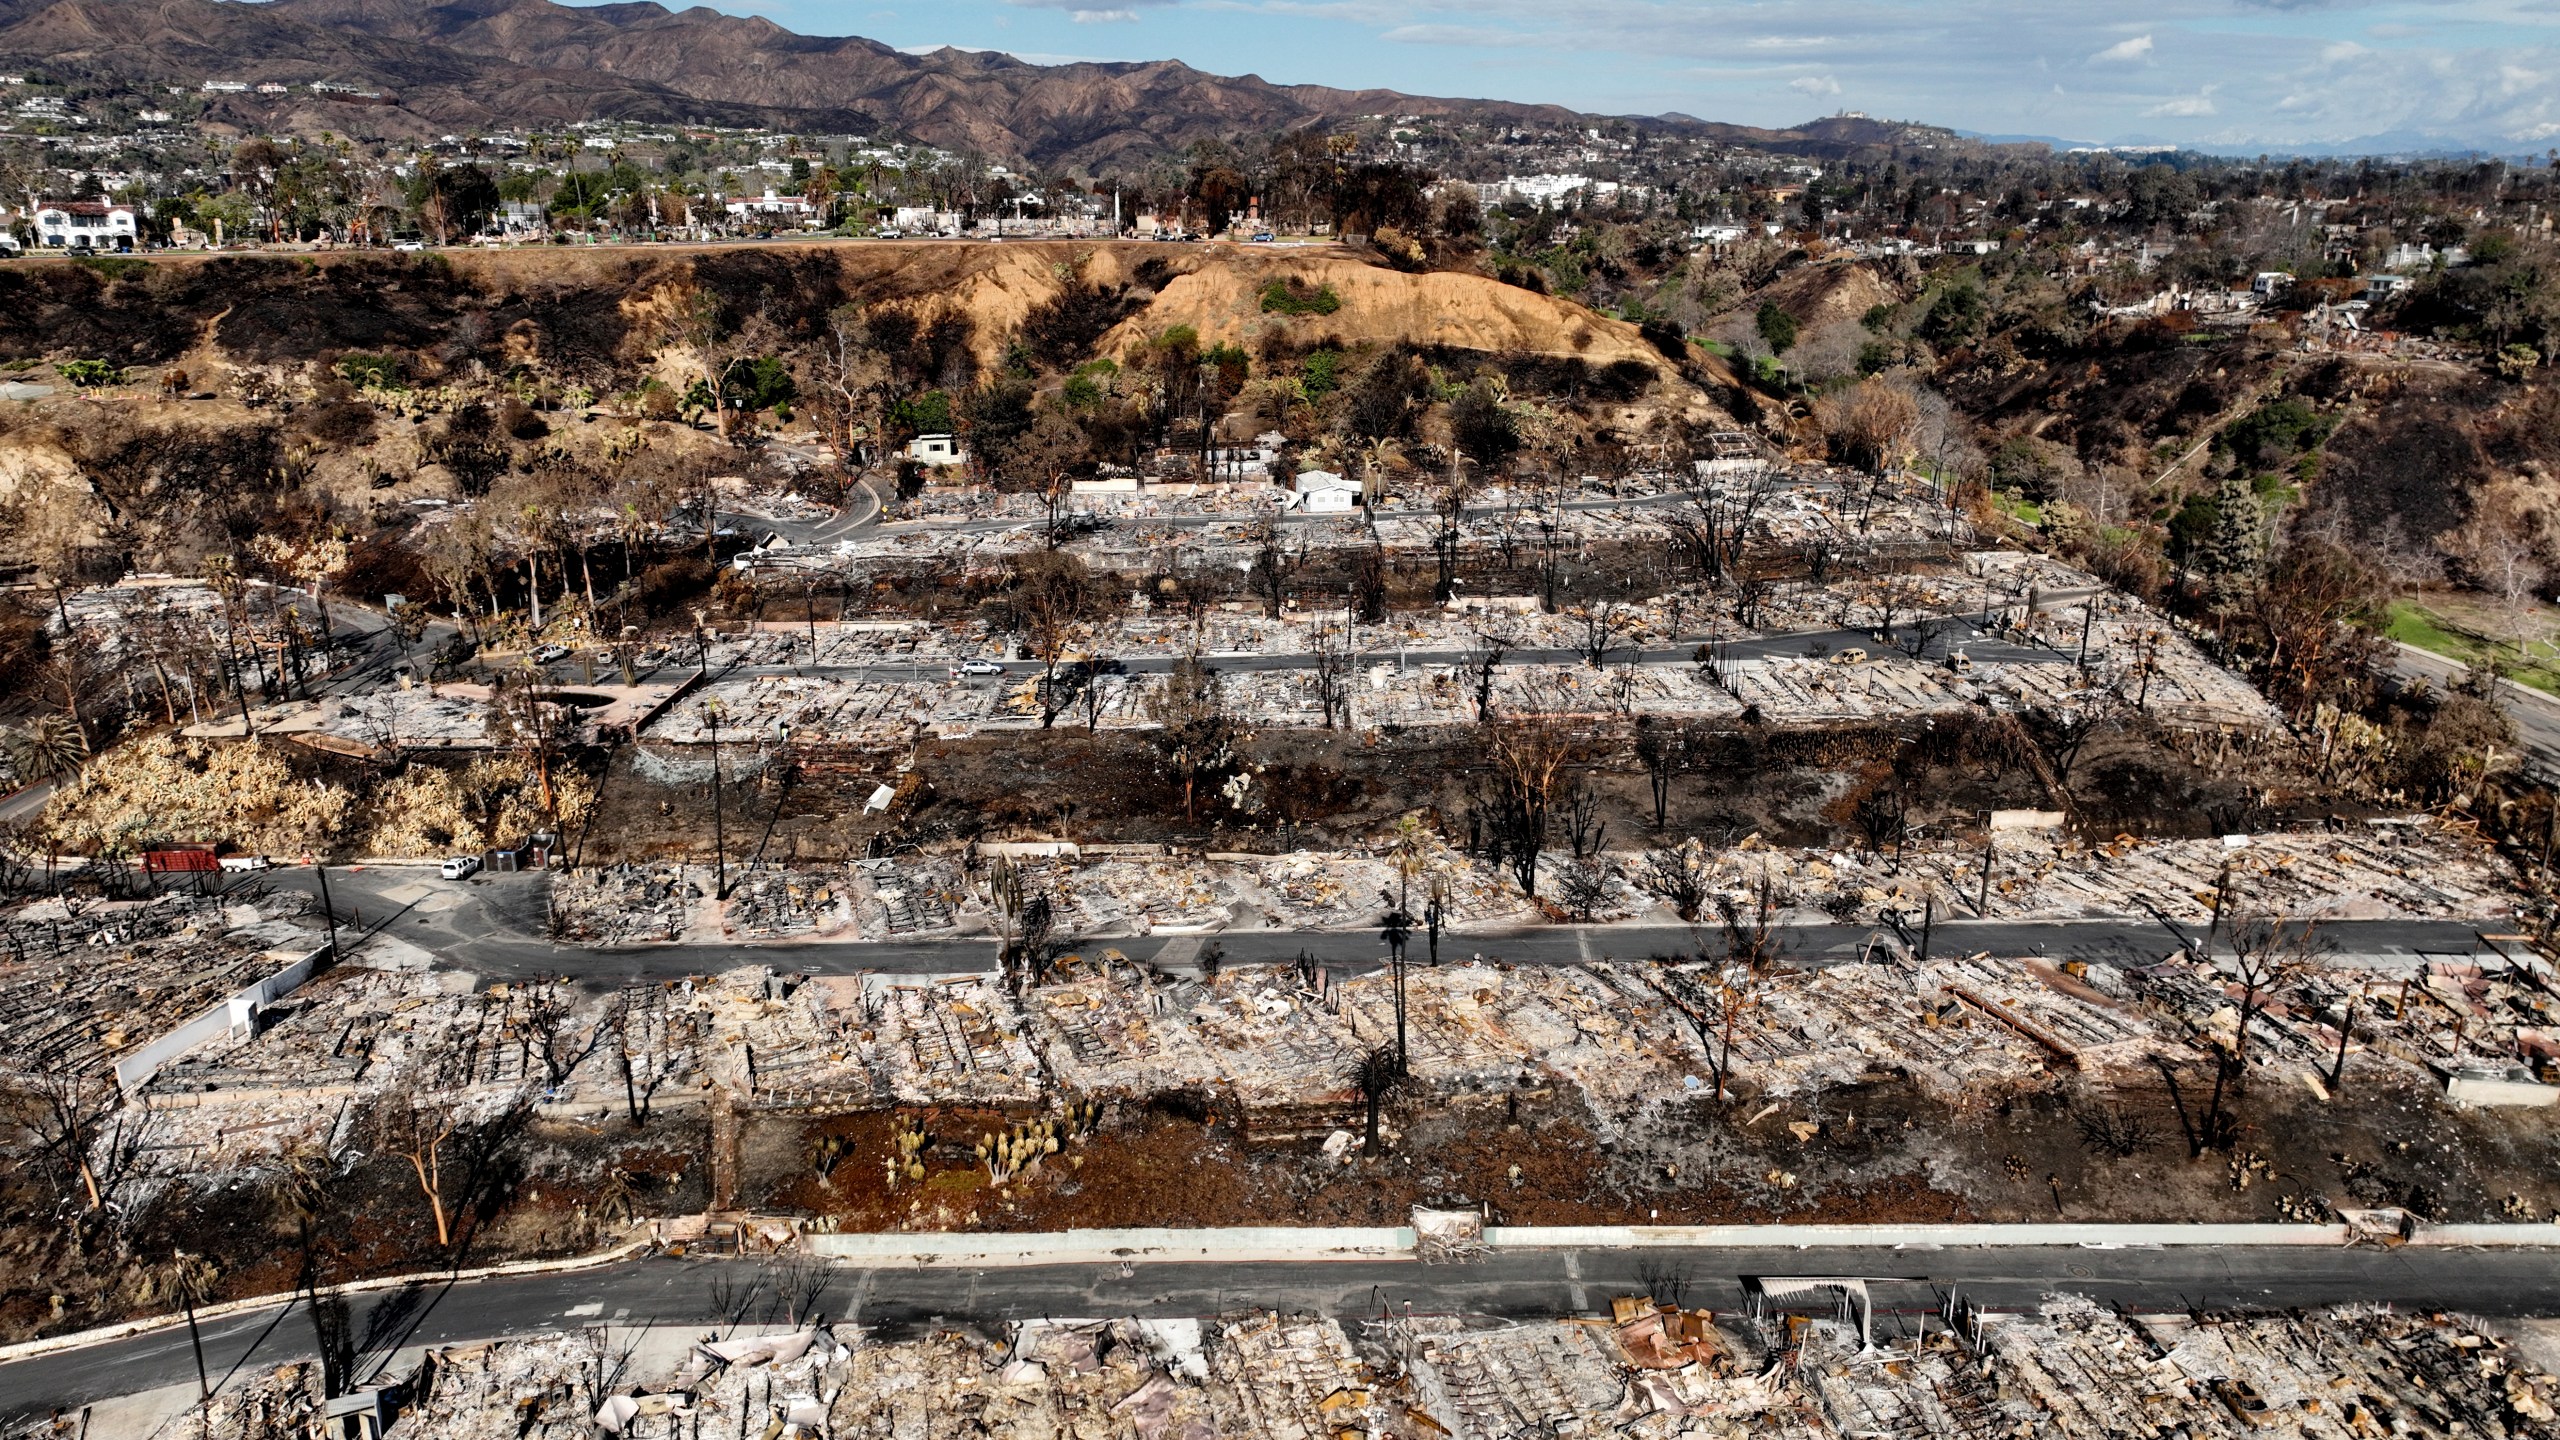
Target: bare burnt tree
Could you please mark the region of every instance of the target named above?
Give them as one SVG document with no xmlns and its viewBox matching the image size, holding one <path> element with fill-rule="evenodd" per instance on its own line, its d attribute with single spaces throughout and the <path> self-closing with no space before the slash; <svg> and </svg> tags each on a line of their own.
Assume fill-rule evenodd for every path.
<svg viewBox="0 0 2560 1440">
<path fill-rule="evenodd" d="M 1737 624 L 1746 628 L 1755 628 L 1760 624 L 1762 613 L 1779 577 L 1774 565 L 1752 558 L 1744 558 L 1730 575 L 1734 618 Z"/>
<path fill-rule="evenodd" d="M 1613 894 L 1619 877 L 1615 867 L 1597 856 L 1579 856 L 1560 868 L 1557 885 L 1559 903 L 1576 923 L 1588 923 Z"/>
<path fill-rule="evenodd" d="M 1651 795 L 1653 828 L 1660 831 L 1667 823 L 1667 810 L 1674 781 L 1686 770 L 1690 759 L 1691 738 L 1686 728 L 1672 722 L 1642 716 L 1637 722 L 1634 747 L 1637 758 L 1647 777 Z"/>
<path fill-rule="evenodd" d="M 1253 587 L 1267 602 L 1269 618 L 1281 618 L 1288 587 L 1297 565 L 1288 550 L 1285 528 L 1276 515 L 1267 515 L 1256 522 L 1249 539 L 1253 552 L 1250 568 L 1250 580 Z"/>
<path fill-rule="evenodd" d="M 1898 860 L 1908 831 L 1909 798 L 1898 784 L 1887 783 L 1870 790 L 1855 803 L 1852 817 L 1866 839 L 1870 853 L 1880 857 L 1889 846 Z"/>
<path fill-rule="evenodd" d="M 672 1076 L 675 1058 L 669 1032 L 671 1018 L 662 988 L 645 984 L 623 988 L 609 1005 L 601 1029 L 607 1034 L 625 1091 L 627 1119 L 635 1128 L 646 1123 L 655 1091 Z"/>
<path fill-rule="evenodd" d="M 1478 645 L 1466 653 L 1462 663 L 1469 676 L 1475 702 L 1477 723 L 1482 724 L 1491 722 L 1495 681 L 1511 647 L 1510 636 L 1488 626 L 1477 631 Z"/>
<path fill-rule="evenodd" d="M 1710 479 L 1702 490 L 1691 493 L 1685 505 L 1666 513 L 1673 534 L 1703 575 L 1712 582 L 1725 583 L 1736 575 L 1761 513 L 1777 491 L 1775 478 L 1764 472 L 1736 481 Z"/>
<path fill-rule="evenodd" d="M 66 1069 L 49 1070 L 27 1077 L 9 1098 L 12 1118 L 22 1134 L 25 1159 L 57 1176 L 62 1188 L 92 1214 L 104 1212 L 113 1204 L 138 1159 L 142 1116 L 128 1106 L 112 1074 Z"/>
<path fill-rule="evenodd" d="M 1720 1105 L 1727 1099 L 1734 1076 L 1737 1042 L 1746 1019 L 1764 1003 L 1769 977 L 1749 965 L 1728 963 L 1711 971 L 1673 971 L 1665 973 L 1655 987 L 1668 998 L 1697 1035 L 1708 1065 L 1714 1098 Z"/>
<path fill-rule="evenodd" d="M 833 1266 L 822 1257 L 795 1250 L 774 1254 L 761 1268 L 761 1279 L 784 1323 L 796 1327 L 817 1322 L 820 1303 L 833 1277 Z"/>
<path fill-rule="evenodd" d="M 518 1012 L 512 1017 L 527 1059 L 538 1063 L 549 1086 L 556 1089 L 566 1084 L 574 1069 L 596 1050 L 608 1035 L 605 1024 L 581 1025 L 575 1013 L 574 998 L 561 977 L 540 977 L 520 991 Z"/>
<path fill-rule="evenodd" d="M 1586 859 L 1597 853 L 1605 842 L 1607 823 L 1599 817 L 1601 798 L 1587 772 L 1577 776 L 1563 797 L 1562 818 L 1572 857 L 1577 860 Z"/>
<path fill-rule="evenodd" d="M 1759 972 L 1771 969 L 1784 961 L 1788 953 L 1783 930 L 1778 922 L 1779 908 L 1773 881 L 1764 873 L 1749 893 L 1739 896 L 1727 892 L 1714 896 L 1714 903 L 1728 958 Z"/>
<path fill-rule="evenodd" d="M 1436 523 L 1432 538 L 1436 575 L 1433 597 L 1435 603 L 1446 603 L 1455 593 L 1458 565 L 1464 538 L 1463 526 L 1465 487 L 1462 479 L 1454 479 L 1436 498 L 1434 508 Z"/>
<path fill-rule="evenodd" d="M 2082 693 L 2082 703 L 2067 711 L 2052 712 L 2039 717 L 2048 742 L 2046 747 L 2057 781 L 2066 784 L 2091 739 L 2117 729 L 2126 718 L 2124 701 L 2112 691 L 2094 689 Z"/>
<path fill-rule="evenodd" d="M 431 1092 L 414 1074 L 376 1102 L 373 1132 L 374 1148 L 407 1163 L 430 1212 L 439 1249 L 450 1248 L 454 1231 L 456 1188 L 452 1166 L 454 1143 L 464 1118 L 447 1097 Z"/>
<path fill-rule="evenodd" d="M 1575 650 L 1585 664 L 1594 669 L 1604 669 L 1607 657 L 1636 627 L 1637 613 L 1632 607 L 1612 601 L 1598 600 L 1576 608 L 1571 612 Z"/>
<path fill-rule="evenodd" d="M 1581 747 L 1560 718 L 1539 714 L 1500 718 L 1482 727 L 1483 757 L 1493 784 L 1492 816 L 1497 863 L 1508 863 L 1525 896 L 1535 899 L 1538 862 L 1549 835 L 1551 810 L 1564 774 Z"/>
<path fill-rule="evenodd" d="M 1926 590 L 1902 560 L 1887 561 L 1883 572 L 1875 580 L 1870 591 L 1871 601 L 1877 613 L 1879 633 L 1889 642 L 1894 639 L 1897 618 L 1915 612 L 1925 602 Z"/>
<path fill-rule="evenodd" d="M 1638 889 L 1672 908 L 1683 922 L 1699 921 L 1707 905 L 1712 872 L 1703 846 L 1693 843 L 1659 846 L 1647 851 L 1632 879 Z"/>
<path fill-rule="evenodd" d="M 2242 916 L 2229 921 L 2224 930 L 2232 953 L 2227 961 L 2215 962 L 2236 1002 L 2234 1031 L 2226 1044 L 2218 1034 L 2210 1037 L 2215 1081 L 2204 1114 L 2189 1139 L 2192 1153 L 2229 1146 L 2239 1128 L 2226 1109 L 2229 1099 L 2245 1088 L 2252 1029 L 2275 997 L 2297 987 L 2322 964 L 2332 948 L 2312 921 L 2291 922 L 2259 916 Z"/>
<path fill-rule="evenodd" d="M 1909 658 L 1920 661 L 1927 661 L 1930 652 L 1952 629 L 1952 624 L 1943 618 L 1920 618 L 1904 627 L 1899 640 L 1899 647 Z"/>
<path fill-rule="evenodd" d="M 1352 655 L 1346 638 L 1329 627 L 1319 627 L 1311 642 L 1312 676 L 1323 727 L 1329 730 L 1348 722 L 1352 677 Z"/>
</svg>

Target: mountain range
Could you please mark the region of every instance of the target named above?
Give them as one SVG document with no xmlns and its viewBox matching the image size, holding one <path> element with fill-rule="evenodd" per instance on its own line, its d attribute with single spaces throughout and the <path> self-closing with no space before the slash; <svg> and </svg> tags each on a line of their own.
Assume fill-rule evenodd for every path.
<svg viewBox="0 0 2560 1440">
<path fill-rule="evenodd" d="M 547 0 L 261 0 L 0 0 L 0 64 L 67 83 L 196 85 L 207 78 L 295 85 L 290 101 L 234 96 L 215 100 L 216 117 L 269 125 L 279 103 L 302 113 L 300 128 L 411 135 L 500 125 L 555 126 L 579 120 L 756 125 L 807 132 L 893 134 L 1014 163 L 1091 172 L 1179 155 L 1199 140 L 1323 125 L 1379 114 L 1447 118 L 1496 125 L 1571 125 L 1590 118 L 1561 107 L 1329 88 L 1209 74 L 1178 62 L 1034 64 L 999 53 L 945 49 L 915 55 L 867 39 L 800 36 L 763 18 L 634 2 L 574 8 Z M 1633 118 L 1642 126 L 1754 148 L 1820 156 L 1901 143 L 1966 144 L 1948 131 L 1839 116 L 1787 131 L 1735 126 L 1675 115 Z M 361 108 L 312 96 L 306 85 L 322 79 L 386 93 L 396 104 Z"/>
</svg>

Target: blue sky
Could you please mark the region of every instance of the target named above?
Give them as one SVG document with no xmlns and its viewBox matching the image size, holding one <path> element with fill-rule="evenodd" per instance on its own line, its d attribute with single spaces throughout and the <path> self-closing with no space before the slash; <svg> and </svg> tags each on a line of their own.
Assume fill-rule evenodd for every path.
<svg viewBox="0 0 2560 1440">
<path fill-rule="evenodd" d="M 2560 146 L 2560 0 L 2151 0 L 2138 4 L 2059 0 L 1021 0 L 716 0 L 721 10 L 761 14 L 803 34 L 861 34 L 896 46 L 1000 49 L 1032 60 L 1177 58 L 1214 73 L 1253 73 L 1275 81 L 1549 102 L 1613 114 L 1682 111 L 1709 119 L 1781 126 L 1846 108 L 1977 131 L 2112 142 L 2144 140 L 2234 148 L 2333 145 L 2380 135 L 2424 137 L 2514 151 Z"/>
</svg>

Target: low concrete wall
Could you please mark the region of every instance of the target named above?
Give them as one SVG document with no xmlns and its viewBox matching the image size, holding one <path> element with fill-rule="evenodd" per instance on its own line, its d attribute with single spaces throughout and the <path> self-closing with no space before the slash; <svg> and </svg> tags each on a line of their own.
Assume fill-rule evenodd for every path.
<svg viewBox="0 0 2560 1440">
<path fill-rule="evenodd" d="M 143 1046 L 117 1062 L 114 1069 L 120 1087 L 128 1096 L 149 1083 L 159 1068 L 187 1050 L 225 1032 L 253 1022 L 257 1012 L 296 989 L 313 975 L 330 947 L 324 944 L 269 976 L 238 991 L 191 1020 Z"/>
<path fill-rule="evenodd" d="M 2548 1107 L 2560 1102 L 2560 1088 L 2527 1080 L 2486 1079 L 2457 1075 L 2447 1081 L 2447 1099 L 2456 1105 L 2468 1107 Z"/>
<path fill-rule="evenodd" d="M 1080 1263 L 1219 1261 L 1224 1262 L 1353 1260 L 1412 1257 L 1417 1240 L 1409 1227 L 1325 1228 L 1251 1227 L 1201 1230 L 1111 1229 L 1015 1234 L 807 1234 L 800 1241 L 808 1253 L 852 1263 L 874 1265 L 1014 1267 Z"/>
</svg>

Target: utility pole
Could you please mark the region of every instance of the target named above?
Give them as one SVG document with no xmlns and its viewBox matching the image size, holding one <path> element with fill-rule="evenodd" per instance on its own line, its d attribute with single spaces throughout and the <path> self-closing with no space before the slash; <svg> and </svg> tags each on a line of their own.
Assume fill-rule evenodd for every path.
<svg viewBox="0 0 2560 1440">
<path fill-rule="evenodd" d="M 715 699 L 704 704 L 704 712 L 707 719 L 712 762 L 712 783 L 714 803 L 715 847 L 715 901 L 725 901 L 726 892 L 725 873 L 725 839 L 718 743 L 720 705 Z"/>
<path fill-rule="evenodd" d="M 340 957 L 335 916 L 327 882 L 325 862 L 315 861 L 315 870 L 328 932 L 331 964 L 335 964 Z"/>
<path fill-rule="evenodd" d="M 1986 837 L 1977 910 L 1978 917 L 1987 918 L 1988 895 L 1996 856 L 1996 847 L 1993 841 Z"/>
<path fill-rule="evenodd" d="M 2088 642 L 2094 618 L 2096 600 L 2094 596 L 2084 598 L 2084 619 L 2079 641 L 2077 663 L 2078 670 L 2085 675 L 2087 669 Z"/>
<path fill-rule="evenodd" d="M 1923 924 L 1918 959 L 1919 965 L 1926 966 L 1930 961 L 1934 920 L 1934 907 L 1935 899 L 1933 891 L 1925 900 Z"/>
</svg>

